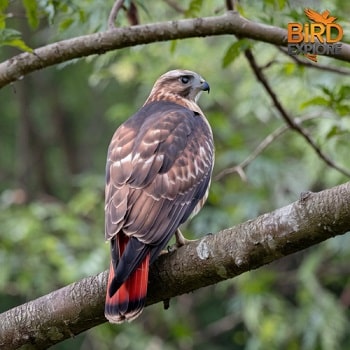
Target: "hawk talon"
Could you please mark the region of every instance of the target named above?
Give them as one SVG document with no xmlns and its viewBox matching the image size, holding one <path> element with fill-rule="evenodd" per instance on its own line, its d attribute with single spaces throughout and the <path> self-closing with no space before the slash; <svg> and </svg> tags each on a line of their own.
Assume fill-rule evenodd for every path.
<svg viewBox="0 0 350 350">
<path fill-rule="evenodd" d="M 176 250 L 174 247 L 174 245 L 171 246 L 170 244 L 168 247 L 167 245 L 167 253 L 171 253 Z"/>
<path fill-rule="evenodd" d="M 173 245 L 169 245 L 167 248 L 167 253 L 172 253 L 182 246 L 182 245 L 177 244 L 179 243 L 174 243 Z"/>
<path fill-rule="evenodd" d="M 163 306 L 164 310 L 165 310 L 169 309 L 170 305 L 170 298 L 163 300 Z"/>
</svg>

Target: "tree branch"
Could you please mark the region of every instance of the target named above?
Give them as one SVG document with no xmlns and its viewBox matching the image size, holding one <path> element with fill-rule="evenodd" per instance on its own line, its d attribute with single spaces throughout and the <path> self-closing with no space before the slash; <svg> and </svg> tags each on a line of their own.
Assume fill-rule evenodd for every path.
<svg viewBox="0 0 350 350">
<path fill-rule="evenodd" d="M 123 6 L 125 0 L 116 0 L 112 8 L 108 18 L 108 29 L 111 30 L 115 29 L 116 27 L 115 22 L 118 14 L 120 10 Z"/>
<path fill-rule="evenodd" d="M 306 130 L 302 126 L 295 122 L 295 120 L 286 110 L 281 103 L 278 98 L 264 74 L 261 68 L 259 67 L 251 50 L 245 50 L 245 55 L 254 73 L 258 80 L 264 87 L 266 91 L 270 97 L 273 103 L 286 123 L 293 130 L 300 134 L 311 147 L 319 157 L 322 160 L 329 166 L 334 169 L 346 176 L 350 178 L 350 171 L 339 166 L 332 161 L 317 145 L 313 139 Z"/>
<path fill-rule="evenodd" d="M 289 254 L 299 251 L 332 237 L 350 231 L 350 181 L 342 185 L 317 193 L 308 192 L 301 195 L 299 200 L 289 205 L 213 235 L 208 235 L 179 249 L 173 253 L 162 255 L 151 267 L 147 306 L 233 277 L 271 262 Z M 107 277 L 107 271 L 95 276 L 86 278 L 42 297 L 12 309 L 0 315 L 0 347 L 8 350 L 15 349 L 25 345 L 27 349 L 43 349 L 106 321 L 103 314 Z"/>
<path fill-rule="evenodd" d="M 303 56 L 293 55 L 288 54 L 288 50 L 287 49 L 282 47 L 278 47 L 279 51 L 290 58 L 296 63 L 300 66 L 311 68 L 318 70 L 325 71 L 338 74 L 345 75 L 350 75 L 350 70 L 347 68 L 339 67 L 335 67 L 327 65 L 323 65 L 318 63 L 315 63 L 309 60 L 304 58 Z"/>
<path fill-rule="evenodd" d="M 37 70 L 76 58 L 88 56 L 94 54 L 101 54 L 105 52 L 122 48 L 155 42 L 189 38 L 233 34 L 241 38 L 248 38 L 280 46 L 287 46 L 287 33 L 286 29 L 253 22 L 241 17 L 237 12 L 231 11 L 222 16 L 181 20 L 119 28 L 107 31 L 78 37 L 58 42 L 35 49 L 33 53 L 22 53 L 0 63 L 0 88 L 21 78 L 25 75 Z M 332 57 L 350 62 L 350 45 L 342 44 L 341 53 Z"/>
<path fill-rule="evenodd" d="M 290 126 L 288 124 L 284 124 L 265 137 L 253 151 L 242 162 L 237 165 L 230 167 L 224 169 L 214 176 L 214 180 L 217 181 L 221 180 L 224 177 L 233 173 L 237 173 L 243 181 L 247 181 L 247 178 L 245 174 L 244 169 L 252 162 L 270 145 L 278 138 L 282 135 L 287 131 L 290 130 Z M 314 116 L 309 117 L 299 118 L 293 122 L 298 124 L 317 118 Z M 319 118 L 319 116 L 316 117 Z"/>
</svg>

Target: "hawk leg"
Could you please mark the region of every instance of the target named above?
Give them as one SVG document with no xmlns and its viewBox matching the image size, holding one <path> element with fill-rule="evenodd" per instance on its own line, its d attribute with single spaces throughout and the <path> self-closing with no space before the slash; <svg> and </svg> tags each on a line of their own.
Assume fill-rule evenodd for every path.
<svg viewBox="0 0 350 350">
<path fill-rule="evenodd" d="M 170 253 L 183 246 L 192 242 L 197 241 L 195 240 L 190 240 L 185 238 L 179 229 L 177 229 L 175 233 L 176 243 L 172 245 L 167 247 L 166 250 L 162 250 L 160 253 L 160 255 L 167 254 L 165 253 Z"/>
<path fill-rule="evenodd" d="M 175 233 L 176 240 L 175 247 L 176 247 L 175 249 L 190 243 L 196 241 L 194 240 L 190 240 L 185 238 L 181 232 L 180 229 L 177 229 Z"/>
</svg>

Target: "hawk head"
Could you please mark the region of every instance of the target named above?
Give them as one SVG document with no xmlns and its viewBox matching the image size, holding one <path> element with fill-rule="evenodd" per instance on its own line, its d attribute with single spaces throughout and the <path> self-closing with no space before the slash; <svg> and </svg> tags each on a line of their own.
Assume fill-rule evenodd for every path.
<svg viewBox="0 0 350 350">
<path fill-rule="evenodd" d="M 209 84 L 198 74 L 192 71 L 186 70 L 171 70 L 159 77 L 153 87 L 149 97 L 146 102 L 146 104 L 154 101 L 169 100 L 176 103 L 185 104 L 185 100 L 196 103 L 200 95 L 204 91 L 210 91 Z"/>
</svg>

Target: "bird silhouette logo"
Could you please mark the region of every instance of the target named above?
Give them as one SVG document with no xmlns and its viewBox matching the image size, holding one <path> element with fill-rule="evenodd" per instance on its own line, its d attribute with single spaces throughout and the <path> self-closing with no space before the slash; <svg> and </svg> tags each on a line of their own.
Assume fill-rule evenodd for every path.
<svg viewBox="0 0 350 350">
<path fill-rule="evenodd" d="M 312 22 L 317 23 L 321 23 L 326 26 L 336 21 L 337 17 L 331 16 L 330 15 L 330 11 L 326 10 L 321 13 L 318 12 L 310 8 L 305 8 L 304 11 L 305 14 Z M 313 54 L 307 53 L 304 55 L 309 59 L 314 62 L 317 62 L 317 54 Z"/>
<path fill-rule="evenodd" d="M 304 12 L 308 18 L 312 21 L 317 23 L 321 23 L 325 25 L 332 23 L 337 19 L 337 17 L 331 16 L 329 18 L 330 11 L 326 10 L 321 13 L 319 13 L 309 8 L 305 8 L 307 9 L 304 9 Z"/>
</svg>

